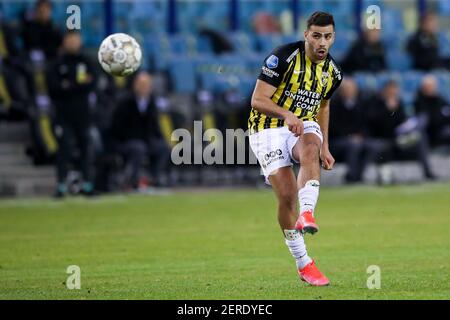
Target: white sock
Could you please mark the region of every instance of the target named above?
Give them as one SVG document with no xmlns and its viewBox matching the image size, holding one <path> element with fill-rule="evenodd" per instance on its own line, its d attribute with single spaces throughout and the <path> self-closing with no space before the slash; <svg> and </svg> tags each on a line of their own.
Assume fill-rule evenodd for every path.
<svg viewBox="0 0 450 320">
<path fill-rule="evenodd" d="M 300 205 L 300 212 L 302 213 L 306 211 L 312 210 L 314 213 L 315 206 L 316 206 L 319 195 L 319 191 L 320 185 L 319 181 L 315 180 L 311 180 L 307 181 L 304 187 L 298 191 L 298 197 Z"/>
<path fill-rule="evenodd" d="M 284 230 L 285 238 L 285 242 L 289 249 L 289 250 L 296 261 L 297 267 L 298 269 L 302 269 L 313 260 L 308 256 L 303 236 L 298 230 Z"/>
</svg>

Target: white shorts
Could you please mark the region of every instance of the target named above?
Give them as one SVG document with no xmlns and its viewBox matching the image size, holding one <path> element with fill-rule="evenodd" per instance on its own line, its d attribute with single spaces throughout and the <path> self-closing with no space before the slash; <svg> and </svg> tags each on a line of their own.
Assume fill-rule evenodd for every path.
<svg viewBox="0 0 450 320">
<path fill-rule="evenodd" d="M 298 139 L 286 126 L 282 127 L 265 129 L 249 136 L 249 140 L 252 150 L 259 162 L 267 182 L 269 175 L 274 174 L 274 171 L 282 167 L 292 166 L 294 161 L 296 162 L 292 155 L 292 151 Z M 319 124 L 313 121 L 304 121 L 304 134 L 314 134 L 319 137 L 323 144 L 323 136 Z"/>
</svg>

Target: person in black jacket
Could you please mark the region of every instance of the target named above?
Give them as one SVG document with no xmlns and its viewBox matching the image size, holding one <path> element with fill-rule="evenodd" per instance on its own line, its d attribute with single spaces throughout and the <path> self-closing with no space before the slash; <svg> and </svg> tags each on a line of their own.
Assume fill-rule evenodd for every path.
<svg viewBox="0 0 450 320">
<path fill-rule="evenodd" d="M 67 189 L 65 183 L 67 172 L 67 166 L 71 158 L 71 151 L 70 144 L 72 137 L 76 142 L 80 152 L 81 169 L 84 181 L 82 191 L 87 195 L 93 195 L 92 172 L 92 153 L 90 139 L 91 114 L 89 96 L 95 88 L 96 79 L 94 68 L 90 60 L 81 51 L 82 43 L 80 34 L 76 31 L 68 31 L 65 35 L 63 41 L 63 52 L 47 69 L 47 85 L 55 107 L 55 135 L 58 141 L 57 164 L 58 187 L 56 193 L 57 197 L 63 196 Z"/>
<path fill-rule="evenodd" d="M 409 40 L 407 46 L 408 51 L 413 61 L 413 65 L 414 69 L 427 70 L 435 69 L 441 65 L 441 59 L 439 55 L 439 47 L 437 31 L 438 31 L 438 19 L 436 15 L 431 13 L 428 13 L 422 18 L 420 26 L 418 30 Z"/>
<path fill-rule="evenodd" d="M 332 104 L 330 111 L 330 144 L 333 154 L 344 159 L 347 166 L 346 182 L 351 183 L 360 182 L 362 179 L 362 175 L 364 167 L 364 159 L 363 155 L 364 149 L 364 144 L 363 125 L 362 121 L 363 117 L 363 107 L 364 103 L 356 83 L 352 78 L 347 77 L 343 80 L 337 95 Z"/>
<path fill-rule="evenodd" d="M 414 103 L 415 109 L 415 113 L 420 116 L 424 116 L 426 119 L 426 132 L 428 136 L 430 144 L 433 146 L 444 145 L 450 145 L 450 103 L 443 98 L 439 93 L 437 85 L 437 81 L 435 77 L 431 75 L 427 75 L 423 79 Z"/>
<path fill-rule="evenodd" d="M 42 51 L 47 60 L 51 60 L 56 57 L 62 41 L 62 37 L 61 33 L 51 20 L 52 5 L 49 0 L 38 0 L 35 5 L 32 19 L 23 21 L 22 30 L 22 38 L 25 51 L 29 54 L 35 50 Z"/>
<path fill-rule="evenodd" d="M 3 64 L 3 63 L 0 57 L 0 120 L 4 118 L 10 120 L 20 120 L 27 119 L 29 106 L 32 102 L 32 98 L 27 89 L 26 80 L 24 76 L 8 64 Z"/>
<path fill-rule="evenodd" d="M 404 111 L 404 106 L 400 98 L 400 90 L 398 84 L 394 81 L 390 80 L 384 86 L 380 95 L 370 99 L 364 117 L 364 127 L 367 137 L 366 144 L 368 152 L 368 161 L 373 161 L 384 162 L 393 158 L 401 158 L 408 154 L 409 156 L 417 159 L 422 166 L 424 174 L 427 179 L 434 179 L 435 177 L 431 170 L 428 158 L 429 152 L 427 141 L 420 131 L 417 125 L 417 130 L 408 130 L 405 124 L 408 119 Z M 402 142 L 402 137 L 409 137 L 411 141 Z M 409 122 L 413 124 L 414 120 Z"/>
<path fill-rule="evenodd" d="M 18 48 L 15 40 L 17 36 L 16 30 L 4 21 L 0 14 L 0 49 L 0 62 L 13 66 L 19 63 L 20 57 Z"/>
<path fill-rule="evenodd" d="M 378 72 L 386 69 L 385 52 L 384 46 L 380 39 L 380 30 L 375 29 L 371 30 L 367 30 L 355 41 L 344 59 L 342 66 L 345 73 L 352 73 L 356 71 L 363 71 Z"/>
<path fill-rule="evenodd" d="M 161 186 L 161 174 L 166 173 L 169 165 L 170 152 L 169 148 L 162 135 L 158 119 L 158 112 L 154 95 L 152 93 L 152 80 L 150 75 L 145 72 L 141 72 L 135 78 L 133 84 L 133 94 L 125 98 L 120 102 L 115 111 L 113 117 L 111 134 L 118 143 L 117 149 L 126 159 L 126 168 L 130 171 L 129 178 L 132 189 L 138 189 L 142 164 L 146 158 L 150 160 L 150 174 L 153 179 L 153 186 Z"/>
</svg>

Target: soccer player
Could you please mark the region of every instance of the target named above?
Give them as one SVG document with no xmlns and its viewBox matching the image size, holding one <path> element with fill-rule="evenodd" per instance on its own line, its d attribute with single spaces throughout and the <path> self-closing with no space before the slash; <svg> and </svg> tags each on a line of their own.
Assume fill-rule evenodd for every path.
<svg viewBox="0 0 450 320">
<path fill-rule="evenodd" d="M 304 35 L 305 40 L 283 45 L 277 48 L 266 58 L 252 96 L 252 107 L 248 123 L 250 132 L 250 145 L 260 164 L 267 181 L 271 184 L 278 200 L 278 220 L 285 237 L 285 241 L 296 262 L 299 276 L 303 281 L 316 286 L 328 285 L 330 280 L 317 269 L 314 261 L 308 255 L 304 241 L 304 233 L 313 234 L 319 230 L 314 217 L 314 211 L 319 195 L 320 159 L 325 170 L 331 170 L 335 161 L 329 150 L 328 141 L 329 100 L 342 81 L 341 70 L 330 55 L 329 50 L 335 39 L 335 26 L 333 16 L 324 12 L 315 12 L 309 17 Z M 292 166 L 292 160 L 300 164 L 300 172 L 296 179 Z M 300 212 L 296 208 L 299 200 Z"/>
</svg>

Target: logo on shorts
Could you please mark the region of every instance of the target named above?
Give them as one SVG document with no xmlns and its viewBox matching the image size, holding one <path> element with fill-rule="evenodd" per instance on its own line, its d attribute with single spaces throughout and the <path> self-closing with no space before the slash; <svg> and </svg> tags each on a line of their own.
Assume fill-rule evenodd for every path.
<svg viewBox="0 0 450 320">
<path fill-rule="evenodd" d="M 268 68 L 273 69 L 277 67 L 278 65 L 278 57 L 274 55 L 272 55 L 266 60 L 266 64 Z"/>
<path fill-rule="evenodd" d="M 265 154 L 264 159 L 267 161 L 272 158 L 273 158 L 278 155 L 278 156 L 282 154 L 282 150 L 281 149 L 277 149 L 277 150 L 269 152 L 270 153 Z"/>
<path fill-rule="evenodd" d="M 282 156 L 282 151 L 281 149 L 277 149 L 275 150 L 270 152 L 264 155 L 264 161 L 261 161 L 261 164 L 263 168 L 265 168 L 271 164 L 276 161 L 285 159 L 283 155 Z"/>
</svg>

